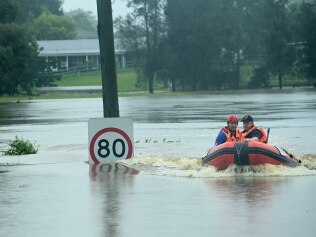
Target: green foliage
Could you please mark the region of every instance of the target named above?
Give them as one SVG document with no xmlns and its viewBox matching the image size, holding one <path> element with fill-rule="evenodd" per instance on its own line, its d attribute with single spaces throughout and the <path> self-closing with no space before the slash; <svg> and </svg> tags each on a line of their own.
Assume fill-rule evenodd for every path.
<svg viewBox="0 0 316 237">
<path fill-rule="evenodd" d="M 265 87 L 276 77 L 281 88 L 287 75 L 297 68 L 300 61 L 298 57 L 299 49 L 306 60 L 306 67 L 304 71 L 312 72 L 316 67 L 311 59 L 315 59 L 316 39 L 316 30 L 315 26 L 316 22 L 312 20 L 315 15 L 315 0 L 307 6 L 311 13 L 306 12 L 303 17 L 294 18 L 295 9 L 288 0 L 245 0 L 229 1 L 215 0 L 211 1 L 205 0 L 200 0 L 198 5 L 194 0 L 168 0 L 165 10 L 168 30 L 166 45 L 168 53 L 164 59 L 170 80 L 173 84 L 172 88 L 180 86 L 182 90 L 191 90 L 211 88 L 239 88 L 239 83 L 245 80 L 241 71 L 243 66 L 250 66 L 257 69 L 253 72 L 252 81 L 249 85 L 253 87 Z M 302 45 L 294 41 L 300 38 L 307 44 L 302 51 Z M 308 22 L 300 23 L 304 17 L 308 17 Z M 300 29 L 305 29 L 306 36 Z M 305 79 L 300 74 L 302 81 Z M 304 38 L 298 36 L 303 34 Z"/>
<path fill-rule="evenodd" d="M 63 1 L 64 0 L 44 0 L 46 1 L 40 0 L 12 0 L 16 2 L 18 10 L 16 18 L 16 23 L 21 24 L 27 24 L 31 22 L 36 18 L 40 16 L 43 12 L 49 12 L 55 15 L 63 15 L 62 7 Z"/>
<path fill-rule="evenodd" d="M 133 12 L 124 18 L 115 19 L 116 35 L 121 47 L 131 55 L 138 67 L 138 84 L 152 92 L 155 79 L 162 81 L 166 84 L 170 80 L 173 89 L 191 90 L 208 89 L 237 88 L 252 80 L 248 85 L 252 87 L 262 87 L 279 83 L 280 87 L 295 71 L 295 84 L 298 80 L 305 84 L 307 77 L 310 83 L 316 83 L 316 1 L 300 1 L 278 0 L 238 0 L 234 1 L 212 0 L 199 0 L 198 4 L 193 0 L 127 0 L 128 5 L 132 8 Z M 76 26 L 80 37 L 89 37 L 90 33 L 95 34 L 96 19 L 88 12 L 78 9 L 67 14 L 67 18 L 63 17 L 62 0 L 0 0 L 0 95 L 5 93 L 12 94 L 24 92 L 30 93 L 35 85 L 47 85 L 57 78 L 51 78 L 49 63 L 38 59 L 35 45 L 31 39 L 35 36 L 39 39 L 73 39 Z M 242 69 L 246 67 L 253 68 L 246 75 Z M 69 17 L 75 22 L 70 22 Z"/>
<path fill-rule="evenodd" d="M 44 12 L 38 17 L 34 20 L 30 26 L 30 31 L 32 35 L 34 35 L 37 40 L 51 40 L 70 39 L 74 39 L 76 36 L 75 24 L 72 20 L 65 16 L 62 16 L 54 15 L 48 12 Z"/>
<path fill-rule="evenodd" d="M 6 93 L 12 95 L 16 93 L 20 90 L 26 91 L 30 94 L 31 89 L 34 85 L 34 79 L 36 76 L 36 72 L 33 68 L 33 64 L 36 64 L 37 56 L 37 47 L 34 43 L 30 44 L 26 39 L 25 32 L 22 27 L 15 24 L 0 24 L 0 95 Z"/>
<path fill-rule="evenodd" d="M 54 34 L 62 35 L 62 33 L 67 31 L 67 36 L 73 32 L 65 22 L 69 21 L 68 17 L 63 22 L 59 24 L 60 28 L 54 28 L 55 24 L 47 24 L 46 29 L 42 29 L 40 24 L 36 25 L 37 28 L 30 38 L 29 34 L 31 28 L 30 25 L 36 17 L 40 16 L 43 11 L 48 11 L 56 14 L 52 19 L 63 19 L 62 15 L 61 4 L 62 0 L 51 0 L 47 1 L 37 0 L 0 0 L 0 96 L 4 94 L 12 95 L 23 93 L 31 94 L 34 86 L 40 86 L 47 85 L 59 78 L 49 75 L 50 67 L 44 58 L 39 58 L 37 45 L 33 39 L 33 34 L 41 34 L 38 30 L 42 30 L 46 34 L 53 34 L 50 32 L 55 31 Z M 49 23 L 54 22 L 53 20 Z"/>
<path fill-rule="evenodd" d="M 141 67 L 144 65 L 145 53 L 146 53 L 144 40 L 146 36 L 146 33 L 143 27 L 139 24 L 137 20 L 138 16 L 133 13 L 132 14 L 128 14 L 125 18 L 119 17 L 114 20 L 114 26 L 116 30 L 116 37 L 120 45 L 124 50 L 128 52 L 132 52 L 132 57 L 135 65 L 140 65 Z"/>
<path fill-rule="evenodd" d="M 68 18 L 63 16 L 62 5 L 64 0 L 13 0 L 17 9 L 14 21 L 16 24 L 23 25 L 27 33 L 27 40 L 33 40 L 34 38 L 38 40 L 45 39 L 72 39 L 76 37 L 75 27 L 74 23 Z"/>
<path fill-rule="evenodd" d="M 39 86 L 50 85 L 52 81 L 56 80 L 59 78 L 50 74 L 49 73 L 49 68 L 45 59 L 38 57 L 37 47 L 36 43 L 27 41 L 25 32 L 22 26 L 19 26 L 15 24 L 0 24 L 0 95 L 7 94 L 11 96 L 22 93 L 32 94 L 33 86 Z"/>
<path fill-rule="evenodd" d="M 273 75 L 277 76 L 279 80 L 279 87 L 282 88 L 283 82 L 283 77 L 286 72 L 291 68 L 294 62 L 294 56 L 293 47 L 290 47 L 289 45 L 291 38 L 289 20 L 289 15 L 288 0 L 273 1 L 275 0 L 268 0 L 263 3 L 264 11 L 263 15 L 265 24 L 264 27 L 266 33 L 264 37 L 266 42 L 265 47 L 266 56 L 265 61 L 265 66 L 268 71 Z"/>
<path fill-rule="evenodd" d="M 303 47 L 303 54 L 304 56 L 302 62 L 302 67 L 304 72 L 308 79 L 316 85 L 316 26 L 316 1 L 309 2 L 305 2 L 301 4 L 299 16 L 301 25 L 300 25 L 302 41 L 300 42 L 304 42 Z"/>
<path fill-rule="evenodd" d="M 164 15 L 163 13 L 165 1 L 163 0 L 128 0 L 128 6 L 134 10 L 131 14 L 127 15 L 125 19 L 120 18 L 115 20 L 115 25 L 117 30 L 117 34 L 119 37 L 120 43 L 125 50 L 130 50 L 131 47 L 134 48 L 135 55 L 135 59 L 141 68 L 142 74 L 148 83 L 148 89 L 150 93 L 153 93 L 154 85 L 154 79 L 156 72 L 161 69 L 162 65 L 160 56 L 159 48 L 163 41 L 163 37 L 165 32 Z"/>
<path fill-rule="evenodd" d="M 85 11 L 81 9 L 78 9 L 65 13 L 65 16 L 69 17 L 74 22 L 76 26 L 77 38 L 85 39 L 92 38 L 96 38 L 98 37 L 97 32 L 97 20 L 96 18 L 91 11 Z"/>
<path fill-rule="evenodd" d="M 10 148 L 8 150 L 4 151 L 4 155 L 22 155 L 31 154 L 35 154 L 38 152 L 38 148 L 39 146 L 35 144 L 35 142 L 33 143 L 26 139 L 25 139 L 22 137 L 15 136 L 15 138 L 14 140 L 10 140 L 9 143 Z"/>
<path fill-rule="evenodd" d="M 182 90 L 190 89 L 192 90 L 207 89 L 211 83 L 211 87 L 220 88 L 227 82 L 235 70 L 233 60 L 238 49 L 231 42 L 237 42 L 236 37 L 232 34 L 235 30 L 230 17 L 232 10 L 232 3 L 225 2 L 218 0 L 211 1 L 205 0 L 200 0 L 198 5 L 193 0 L 176 1 L 168 1 L 166 9 L 168 28 L 168 41 L 167 43 L 170 53 L 166 60 L 168 61 L 167 67 L 172 81 L 179 84 Z"/>
<path fill-rule="evenodd" d="M 249 87 L 252 88 L 257 88 L 268 87 L 269 83 L 269 74 L 268 70 L 264 67 L 259 67 L 254 70 L 254 75 L 252 77 L 250 82 L 249 83 Z"/>
<path fill-rule="evenodd" d="M 16 1 L 0 0 L 0 23 L 9 23 L 13 21 L 17 12 L 17 6 L 15 2 Z"/>
<path fill-rule="evenodd" d="M 55 81 L 57 81 L 61 80 L 62 76 L 58 74 L 54 74 L 53 71 L 53 65 L 56 65 L 56 60 L 52 58 L 51 57 L 48 61 L 46 58 L 42 57 L 37 57 L 36 60 L 32 66 L 31 70 L 35 68 L 37 72 L 36 77 L 34 77 L 34 84 L 36 87 L 49 86 L 53 86 Z"/>
</svg>

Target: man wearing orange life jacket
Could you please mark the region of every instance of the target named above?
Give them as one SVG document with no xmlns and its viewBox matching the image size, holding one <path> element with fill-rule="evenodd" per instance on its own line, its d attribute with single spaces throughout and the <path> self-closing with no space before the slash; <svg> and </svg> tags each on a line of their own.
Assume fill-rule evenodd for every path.
<svg viewBox="0 0 316 237">
<path fill-rule="evenodd" d="M 267 142 L 267 135 L 265 131 L 261 128 L 256 127 L 254 124 L 254 122 L 253 117 L 249 115 L 245 115 L 242 119 L 243 125 L 244 130 L 241 133 L 241 141 L 257 141 L 265 143 Z"/>
<path fill-rule="evenodd" d="M 240 141 L 241 137 L 241 131 L 237 128 L 238 124 L 238 119 L 237 115 L 233 114 L 231 114 L 227 116 L 227 126 L 221 129 L 217 137 L 215 142 L 215 146 L 228 142 Z"/>
</svg>

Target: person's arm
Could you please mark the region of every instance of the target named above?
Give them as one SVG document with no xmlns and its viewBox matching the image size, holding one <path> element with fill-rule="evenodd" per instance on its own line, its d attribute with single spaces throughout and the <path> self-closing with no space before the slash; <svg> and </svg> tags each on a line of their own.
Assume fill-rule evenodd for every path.
<svg viewBox="0 0 316 237">
<path fill-rule="evenodd" d="M 218 135 L 215 142 L 215 146 L 217 146 L 226 142 L 227 138 L 225 134 L 221 131 L 218 133 Z"/>
<path fill-rule="evenodd" d="M 259 130 L 256 129 L 252 131 L 250 135 L 251 135 L 251 138 L 246 138 L 245 141 L 259 141 L 263 135 Z"/>
<path fill-rule="evenodd" d="M 259 138 L 257 137 L 254 137 L 250 138 L 246 138 L 245 141 L 259 141 Z"/>
</svg>

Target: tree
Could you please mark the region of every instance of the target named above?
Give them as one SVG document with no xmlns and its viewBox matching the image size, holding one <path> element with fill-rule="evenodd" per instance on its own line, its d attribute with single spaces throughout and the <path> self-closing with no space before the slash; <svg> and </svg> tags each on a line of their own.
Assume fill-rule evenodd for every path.
<svg viewBox="0 0 316 237">
<path fill-rule="evenodd" d="M 175 91 L 178 84 L 182 90 L 190 89 L 194 90 L 212 88 L 238 88 L 241 76 L 241 69 L 242 65 L 252 66 L 252 81 L 248 86 L 255 87 L 268 86 L 271 78 L 277 77 L 280 89 L 283 85 L 284 77 L 296 70 L 297 64 L 296 51 L 301 50 L 301 43 L 305 46 L 302 54 L 304 61 L 304 70 L 309 72 L 309 78 L 314 78 L 315 62 L 315 19 L 315 0 L 306 5 L 304 16 L 301 24 L 291 16 L 292 1 L 286 0 L 201 0 L 197 2 L 192 0 L 167 0 L 163 5 L 165 15 L 157 18 L 160 23 L 156 25 L 161 30 L 155 31 L 155 22 L 154 0 L 128 0 L 129 5 L 135 10 L 129 18 L 118 20 L 118 35 L 124 35 L 124 39 L 135 39 L 124 41 L 126 45 L 137 47 L 143 46 L 143 72 L 150 85 L 152 76 L 159 70 L 166 72 L 172 84 L 172 90 Z M 293 37 L 293 30 L 296 24 L 301 31 Z M 158 44 L 155 44 L 155 32 L 157 37 Z M 298 37 L 303 41 L 297 43 Z M 143 41 L 136 40 L 143 37 Z M 163 33 L 166 28 L 167 34 Z M 160 14 L 161 10 L 155 12 Z M 158 58 L 163 55 L 163 59 Z"/>
<path fill-rule="evenodd" d="M 21 24 L 29 23 L 39 16 L 44 12 L 49 12 L 55 15 L 59 16 L 63 15 L 62 4 L 63 4 L 63 0 L 44 0 L 46 1 L 40 0 L 13 0 L 17 2 L 17 4 L 18 12 L 16 18 L 16 23 Z"/>
<path fill-rule="evenodd" d="M 248 65 L 253 65 L 256 67 L 263 65 L 263 58 L 265 46 L 263 26 L 264 24 L 263 10 L 262 0 L 237 0 L 233 1 L 229 1 L 224 4 L 225 8 L 223 11 L 224 17 L 220 16 L 226 29 L 221 35 L 221 42 L 223 42 L 223 46 L 226 51 L 225 55 L 226 66 L 231 67 L 232 76 L 229 82 L 232 88 L 238 88 L 241 77 L 240 69 L 242 65 L 246 64 Z M 260 68 L 262 69 L 254 68 L 254 74 L 262 71 L 266 67 Z M 267 78 L 263 76 L 255 78 Z"/>
<path fill-rule="evenodd" d="M 17 11 L 17 6 L 15 1 L 0 0 L 0 23 L 7 23 L 12 22 L 15 18 Z"/>
<path fill-rule="evenodd" d="M 194 0 L 169 0 L 166 9 L 168 32 L 168 49 L 169 55 L 168 70 L 172 85 L 173 90 L 175 90 L 175 85 L 178 81 L 183 91 L 188 86 L 193 90 L 202 89 L 206 89 L 210 86 L 215 88 L 219 88 L 225 84 L 230 85 L 229 81 L 231 76 L 232 66 L 231 62 L 226 61 L 232 56 L 229 46 L 228 35 L 231 31 L 228 18 L 230 16 L 227 3 L 219 0 L 210 1 L 206 0 L 200 0 L 198 5 Z"/>
<path fill-rule="evenodd" d="M 164 22 L 163 11 L 165 0 L 127 0 L 129 7 L 133 8 L 133 13 L 126 17 L 126 21 L 118 20 L 116 21 L 116 25 L 118 30 L 118 34 L 124 35 L 128 32 L 134 27 L 138 32 L 133 35 L 135 35 L 141 32 L 145 34 L 138 39 L 134 39 L 133 41 L 145 42 L 142 44 L 144 53 L 143 58 L 144 59 L 141 66 L 141 73 L 138 75 L 144 75 L 146 81 L 148 81 L 148 87 L 149 93 L 153 93 L 155 91 L 153 89 L 154 79 L 159 69 L 158 50 L 164 36 Z M 136 21 L 137 27 L 135 28 L 132 24 L 128 23 L 133 17 Z M 124 26 L 129 28 L 124 28 Z"/>
<path fill-rule="evenodd" d="M 96 18 L 92 13 L 91 11 L 85 11 L 81 9 L 78 9 L 65 13 L 65 16 L 69 17 L 74 22 L 76 26 L 77 38 L 85 38 L 83 39 L 90 38 L 96 38 L 98 37 L 97 32 L 97 22 Z"/>
<path fill-rule="evenodd" d="M 13 0 L 13 2 L 16 6 L 17 10 L 16 15 L 14 21 L 17 24 L 22 25 L 26 28 L 27 36 L 28 40 L 33 40 L 35 34 L 35 38 L 40 39 L 61 39 L 65 36 L 65 39 L 74 38 L 75 36 L 74 24 L 70 19 L 63 16 L 63 12 L 62 8 L 63 0 Z"/>
<path fill-rule="evenodd" d="M 10 95 L 16 94 L 19 90 L 24 90 L 31 94 L 31 89 L 34 85 L 34 79 L 37 71 L 31 69 L 30 65 L 36 60 L 37 52 L 37 47 L 33 44 L 29 44 L 25 37 L 24 31 L 22 27 L 15 24 L 0 24 L 0 81 L 1 79 L 0 88 L 0 95 L 7 93 Z"/>
<path fill-rule="evenodd" d="M 125 15 L 125 18 L 121 17 L 116 18 L 114 22 L 114 26 L 116 30 L 115 37 L 118 42 L 119 46 L 124 49 L 127 54 L 131 54 L 133 57 L 133 64 L 137 66 L 135 67 L 142 66 L 144 63 L 145 47 L 146 49 L 144 38 L 145 40 L 145 31 L 141 25 L 137 21 L 138 16 L 133 13 Z"/>
<path fill-rule="evenodd" d="M 281 0 L 277 1 L 271 0 L 266 0 L 264 5 L 265 13 L 265 24 L 266 38 L 265 36 L 266 44 L 266 60 L 265 64 L 270 73 L 277 76 L 279 84 L 279 88 L 282 89 L 283 83 L 283 77 L 287 71 L 289 71 L 293 64 L 294 60 L 294 54 L 293 47 L 288 46 L 291 41 L 291 35 L 289 22 L 289 6 L 287 0 Z"/>
<path fill-rule="evenodd" d="M 13 95 L 16 93 L 26 93 L 31 94 L 34 86 L 48 85 L 53 81 L 57 79 L 57 77 L 49 75 L 50 67 L 46 64 L 50 63 L 45 61 L 45 59 L 38 57 L 38 46 L 34 41 L 30 41 L 27 36 L 25 26 L 14 23 L 16 20 L 18 9 L 17 1 L 8 1 L 0 0 L 0 7 L 1 5 L 0 13 L 4 8 L 4 12 L 0 15 L 0 95 L 6 94 Z"/>
<path fill-rule="evenodd" d="M 302 25 L 301 26 L 301 34 L 303 46 L 302 50 L 303 58 L 303 67 L 306 75 L 310 81 L 316 85 L 316 27 L 315 29 L 316 21 L 316 0 L 302 3 L 301 8 L 301 12 L 300 17 Z"/>
<path fill-rule="evenodd" d="M 30 31 L 32 36 L 33 34 L 37 40 L 53 40 L 70 39 L 74 39 L 76 36 L 75 24 L 72 20 L 65 16 L 62 16 L 54 15 L 48 12 L 43 12 L 39 17 L 34 20 L 30 26 Z"/>
</svg>

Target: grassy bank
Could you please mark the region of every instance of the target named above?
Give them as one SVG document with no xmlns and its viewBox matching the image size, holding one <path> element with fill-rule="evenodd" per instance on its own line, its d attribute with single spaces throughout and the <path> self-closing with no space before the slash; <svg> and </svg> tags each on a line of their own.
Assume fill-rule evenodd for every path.
<svg viewBox="0 0 316 237">
<path fill-rule="evenodd" d="M 87 72 L 79 73 L 68 75 L 63 76 L 61 80 L 54 83 L 56 86 L 61 87 L 65 86 L 69 87 L 74 86 L 100 86 L 102 82 L 101 75 L 101 71 L 96 71 L 92 72 Z M 146 90 L 147 84 L 146 82 L 143 86 L 139 86 L 137 73 L 135 69 L 118 69 L 117 74 L 118 92 L 135 91 L 141 91 Z M 153 87 L 157 90 L 165 89 L 162 82 L 155 82 Z"/>
<path fill-rule="evenodd" d="M 137 87 L 137 72 L 133 69 L 127 69 L 123 70 L 118 70 L 117 72 L 118 92 L 120 97 L 135 96 L 159 96 L 163 94 L 166 94 L 167 90 L 164 86 L 162 82 L 158 82 L 154 84 L 154 89 L 155 93 L 153 95 L 149 94 L 147 88 Z M 52 91 L 46 92 L 39 94 L 36 89 L 33 91 L 33 95 L 26 95 L 6 96 L 0 97 L 0 103 L 10 103 L 14 102 L 18 103 L 23 102 L 29 102 L 33 100 L 48 99 L 60 99 L 83 98 L 102 98 L 102 93 L 94 91 L 93 92 L 81 91 L 83 92 L 75 91 Z M 61 80 L 54 83 L 56 87 L 87 86 L 101 86 L 101 71 L 96 71 L 94 72 L 90 72 L 82 73 L 78 74 L 66 75 Z"/>
<path fill-rule="evenodd" d="M 137 72 L 133 69 L 117 70 L 119 97 L 136 96 L 176 96 L 187 95 L 210 94 L 233 94 L 237 92 L 234 90 L 207 91 L 187 92 L 178 92 L 174 93 L 168 92 L 168 89 L 164 87 L 161 82 L 155 83 L 155 94 L 149 94 L 146 88 L 137 87 Z M 30 96 L 26 95 L 22 95 L 11 97 L 5 96 L 0 98 L 0 103 L 13 102 L 24 102 L 41 99 L 57 99 L 80 98 L 102 98 L 101 92 L 88 92 L 60 91 L 56 92 L 53 91 L 38 95 L 36 89 L 33 95 Z M 101 75 L 100 70 L 96 72 L 89 72 L 64 76 L 61 81 L 55 83 L 57 87 L 70 86 L 96 86 L 101 85 Z M 241 67 L 241 73 L 242 77 L 241 84 L 249 82 L 252 72 L 252 67 Z M 265 89 L 249 90 L 244 89 L 242 90 L 238 90 L 238 93 L 261 92 L 281 92 L 278 90 Z M 281 91 L 286 93 L 290 88 L 285 88 Z M 284 81 L 288 82 L 288 78 Z M 292 83 L 296 81 L 292 79 Z"/>
<path fill-rule="evenodd" d="M 101 85 L 101 72 L 99 71 L 95 71 L 93 72 L 87 72 L 74 74 L 63 76 L 62 80 L 55 83 L 58 86 L 94 86 Z M 138 90 L 140 89 L 136 87 L 137 81 L 137 74 L 135 70 L 133 69 L 126 69 L 122 70 L 118 70 L 117 73 L 118 90 L 121 91 L 133 91 Z"/>
</svg>

